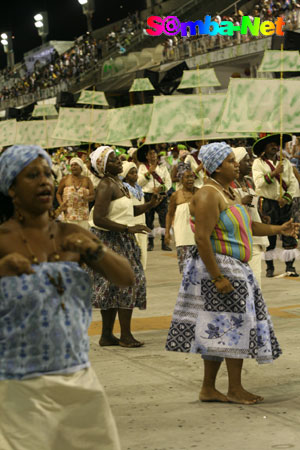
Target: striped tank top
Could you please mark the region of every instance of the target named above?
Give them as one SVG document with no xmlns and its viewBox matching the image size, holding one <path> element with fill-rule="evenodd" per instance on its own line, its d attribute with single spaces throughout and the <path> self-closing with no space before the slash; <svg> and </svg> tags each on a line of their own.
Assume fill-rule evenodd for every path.
<svg viewBox="0 0 300 450">
<path fill-rule="evenodd" d="M 243 262 L 247 262 L 251 259 L 253 244 L 251 224 L 251 219 L 246 209 L 243 205 L 238 204 L 234 205 L 231 205 L 220 213 L 219 219 L 214 229 L 210 238 L 214 253 L 217 253 L 231 256 Z M 210 185 L 208 185 L 217 190 L 223 198 L 226 203 L 228 204 L 227 200 L 220 190 Z M 207 184 L 201 188 L 208 186 Z"/>
</svg>

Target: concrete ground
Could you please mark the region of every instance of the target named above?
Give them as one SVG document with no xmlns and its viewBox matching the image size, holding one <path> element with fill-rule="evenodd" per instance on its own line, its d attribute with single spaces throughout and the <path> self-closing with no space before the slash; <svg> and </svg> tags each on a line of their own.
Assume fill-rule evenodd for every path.
<svg viewBox="0 0 300 450">
<path fill-rule="evenodd" d="M 161 252 L 157 239 L 156 250 L 148 254 L 148 265 L 146 273 L 148 285 L 148 309 L 144 311 L 134 310 L 133 330 L 136 337 L 146 343 L 144 347 L 133 349 L 118 347 L 99 347 L 100 317 L 99 311 L 94 310 L 91 330 L 91 362 L 105 388 L 117 423 L 123 450 L 220 450 L 241 450 L 300 449 L 300 277 L 295 279 L 268 279 L 263 276 L 263 292 L 273 319 L 275 330 L 284 354 L 272 364 L 258 365 L 254 360 L 246 360 L 243 369 L 244 387 L 265 397 L 264 403 L 250 406 L 231 404 L 201 403 L 198 399 L 202 378 L 203 363 L 199 355 L 167 352 L 163 349 L 180 282 L 176 252 Z M 226 393 L 227 388 L 227 376 L 224 364 L 219 373 L 217 388 Z M 276 274 L 284 272 L 284 263 L 276 262 Z M 295 266 L 300 274 L 300 261 Z"/>
</svg>

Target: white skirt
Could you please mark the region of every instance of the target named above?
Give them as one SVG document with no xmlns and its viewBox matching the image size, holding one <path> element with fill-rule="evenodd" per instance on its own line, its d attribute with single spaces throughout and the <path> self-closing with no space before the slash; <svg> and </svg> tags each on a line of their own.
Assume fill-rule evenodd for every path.
<svg viewBox="0 0 300 450">
<path fill-rule="evenodd" d="M 0 450 L 99 450 L 121 450 L 115 422 L 104 391 L 93 369 L 88 368 L 69 375 L 47 375 L 22 381 L 16 380 L 8 380 L 0 381 Z"/>
</svg>

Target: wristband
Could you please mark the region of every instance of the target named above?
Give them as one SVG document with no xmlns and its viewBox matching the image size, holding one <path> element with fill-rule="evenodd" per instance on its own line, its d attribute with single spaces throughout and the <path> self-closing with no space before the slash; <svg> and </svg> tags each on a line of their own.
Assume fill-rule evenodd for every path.
<svg viewBox="0 0 300 450">
<path fill-rule="evenodd" d="M 289 205 L 292 203 L 292 199 L 293 200 L 291 195 L 287 192 L 281 197 L 286 200 Z"/>
<path fill-rule="evenodd" d="M 271 175 L 271 173 L 267 174 L 266 175 L 265 173 L 264 178 L 267 184 L 271 184 L 275 181 L 274 180 Z"/>
<path fill-rule="evenodd" d="M 216 277 L 211 280 L 214 284 L 215 283 L 219 281 L 220 281 L 225 278 L 225 276 L 221 274 L 222 275 L 220 275 Z"/>
</svg>

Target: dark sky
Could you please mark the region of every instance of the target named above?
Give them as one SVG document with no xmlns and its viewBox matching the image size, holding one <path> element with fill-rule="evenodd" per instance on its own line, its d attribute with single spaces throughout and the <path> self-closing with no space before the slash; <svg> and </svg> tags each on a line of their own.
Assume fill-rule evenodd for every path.
<svg viewBox="0 0 300 450">
<path fill-rule="evenodd" d="M 13 43 L 15 55 L 15 61 L 19 62 L 22 58 L 23 53 L 41 45 L 41 39 L 34 25 L 33 16 L 41 11 L 48 11 L 49 21 L 49 40 L 71 40 L 83 34 L 86 30 L 86 17 L 83 15 L 81 6 L 77 0 L 1 0 L 0 34 L 6 31 L 12 31 L 15 37 Z M 93 26 L 95 30 L 109 23 L 106 18 L 110 18 L 110 22 L 116 21 L 127 16 L 127 12 L 133 12 L 137 9 L 141 9 L 142 0 L 95 0 L 95 13 L 93 19 Z M 6 66 L 6 54 L 4 53 L 2 44 L 0 44 L 0 69 Z"/>
</svg>

